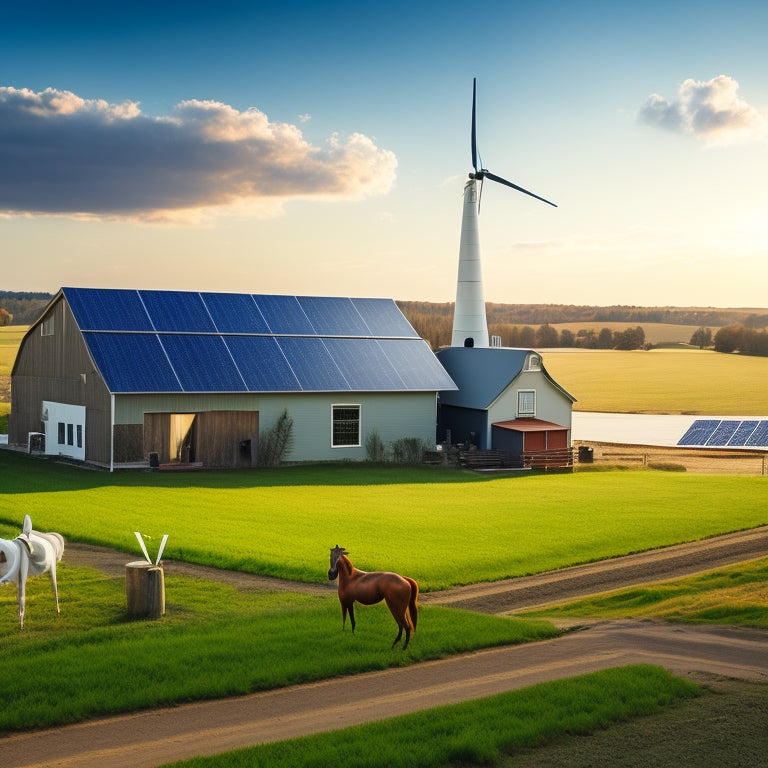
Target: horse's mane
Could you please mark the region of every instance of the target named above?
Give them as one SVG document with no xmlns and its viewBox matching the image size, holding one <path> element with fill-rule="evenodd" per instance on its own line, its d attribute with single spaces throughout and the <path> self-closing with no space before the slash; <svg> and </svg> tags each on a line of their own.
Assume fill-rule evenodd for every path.
<svg viewBox="0 0 768 768">
<path fill-rule="evenodd" d="M 339 570 L 341 565 L 346 575 L 351 575 L 354 569 L 353 565 L 347 556 L 342 554 L 339 557 L 336 564 L 337 570 Z"/>
</svg>

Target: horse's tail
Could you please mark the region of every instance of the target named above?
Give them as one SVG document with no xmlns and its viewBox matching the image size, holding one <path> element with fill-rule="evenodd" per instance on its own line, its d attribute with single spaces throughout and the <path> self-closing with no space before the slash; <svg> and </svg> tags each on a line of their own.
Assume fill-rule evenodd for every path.
<svg viewBox="0 0 768 768">
<path fill-rule="evenodd" d="M 416 633 L 418 614 L 418 598 L 419 590 L 418 583 L 413 579 L 409 577 L 404 577 L 411 587 L 411 593 L 408 608 L 408 613 L 413 633 Z"/>
</svg>

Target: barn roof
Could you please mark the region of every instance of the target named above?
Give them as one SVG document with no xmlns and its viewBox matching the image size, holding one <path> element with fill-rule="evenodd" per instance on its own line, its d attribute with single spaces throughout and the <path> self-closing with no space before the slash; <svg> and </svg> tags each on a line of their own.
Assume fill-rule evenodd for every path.
<svg viewBox="0 0 768 768">
<path fill-rule="evenodd" d="M 95 363 L 111 393 L 217 392 L 298 392 L 431 391 L 455 389 L 455 384 L 391 299 L 292 296 L 115 289 L 61 288 Z"/>
<path fill-rule="evenodd" d="M 522 372 L 527 357 L 536 351 L 529 349 L 486 347 L 449 347 L 440 350 L 435 354 L 457 387 L 456 391 L 440 392 L 441 404 L 480 409 L 487 409 L 496 399 Z M 542 364 L 540 373 L 573 402 L 574 398 L 552 379 Z"/>
</svg>

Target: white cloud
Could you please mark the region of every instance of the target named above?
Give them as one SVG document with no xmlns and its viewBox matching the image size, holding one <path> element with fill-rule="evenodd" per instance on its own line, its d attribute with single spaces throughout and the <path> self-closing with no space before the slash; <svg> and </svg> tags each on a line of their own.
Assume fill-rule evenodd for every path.
<svg viewBox="0 0 768 768">
<path fill-rule="evenodd" d="M 768 119 L 738 95 L 739 86 L 736 80 L 726 75 L 720 75 L 706 82 L 688 79 L 683 82 L 678 91 L 678 100 L 671 102 L 656 93 L 649 96 L 638 115 L 640 121 L 650 125 L 702 138 L 708 145 L 727 144 L 756 139 L 764 139 L 768 133 Z"/>
<path fill-rule="evenodd" d="M 108 218 L 179 219 L 200 213 L 230 209 L 268 216 L 281 214 L 283 204 L 292 199 L 359 199 L 388 192 L 395 180 L 396 156 L 390 151 L 377 147 L 369 137 L 355 133 L 343 139 L 334 133 L 323 147 L 309 144 L 295 125 L 272 122 L 255 107 L 243 112 L 218 102 L 192 100 L 179 103 L 171 115 L 158 118 L 143 115 L 137 103 L 110 104 L 103 100 L 86 100 L 70 92 L 50 89 L 37 93 L 27 89 L 0 88 L 0 212 L 10 215 L 46 214 Z"/>
</svg>

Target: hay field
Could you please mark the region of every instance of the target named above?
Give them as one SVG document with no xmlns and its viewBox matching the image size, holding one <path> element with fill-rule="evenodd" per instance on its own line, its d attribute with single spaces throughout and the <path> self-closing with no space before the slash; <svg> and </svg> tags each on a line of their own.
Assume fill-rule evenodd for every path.
<svg viewBox="0 0 768 768">
<path fill-rule="evenodd" d="M 640 351 L 555 349 L 542 351 L 544 366 L 556 381 L 578 400 L 573 410 L 625 413 L 768 416 L 768 358 L 725 354 L 701 350 L 659 349 Z"/>
<path fill-rule="evenodd" d="M 589 322 L 582 322 L 560 323 L 549 324 L 560 333 L 564 329 L 570 330 L 575 336 L 581 330 L 592 330 L 598 335 L 603 328 L 608 328 L 612 331 L 623 332 L 630 328 L 642 327 L 645 333 L 646 342 L 654 345 L 665 344 L 677 344 L 681 343 L 688 344 L 692 336 L 700 326 L 694 325 L 682 325 L 666 323 L 656 323 L 605 321 Z M 713 336 L 718 329 L 716 326 L 711 328 Z"/>
</svg>

